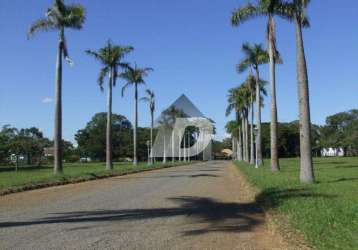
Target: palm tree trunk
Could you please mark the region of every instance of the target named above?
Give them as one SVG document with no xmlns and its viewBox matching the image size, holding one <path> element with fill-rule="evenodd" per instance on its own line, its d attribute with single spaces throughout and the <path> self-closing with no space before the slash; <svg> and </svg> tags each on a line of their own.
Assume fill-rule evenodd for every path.
<svg viewBox="0 0 358 250">
<path fill-rule="evenodd" d="M 277 113 L 276 92 L 276 88 L 275 65 L 275 61 L 274 54 L 276 53 L 274 50 L 274 38 L 275 26 L 274 21 L 272 15 L 269 15 L 269 53 L 270 69 L 271 91 L 271 122 L 270 126 L 271 156 L 271 167 L 272 171 L 278 171 L 279 169 L 278 149 L 277 140 Z"/>
<path fill-rule="evenodd" d="M 106 169 L 108 170 L 112 170 L 113 168 L 112 155 L 112 91 L 113 81 L 113 77 L 115 77 L 113 74 L 113 70 L 111 67 L 110 72 L 109 81 L 107 101 L 107 107 L 108 109 L 107 114 L 107 118 L 106 137 Z"/>
<path fill-rule="evenodd" d="M 55 175 L 63 173 L 62 158 L 62 65 L 63 43 L 62 39 L 63 35 L 63 31 L 62 29 L 60 36 L 58 47 L 58 50 L 56 66 L 56 71 L 55 94 L 55 113 L 54 136 L 54 173 Z"/>
<path fill-rule="evenodd" d="M 245 140 L 246 154 L 245 158 L 246 156 L 246 161 L 249 162 L 249 148 L 248 133 L 248 113 L 246 108 L 245 113 Z"/>
<path fill-rule="evenodd" d="M 150 157 L 150 163 L 153 164 L 153 135 L 154 119 L 154 112 L 155 111 L 151 110 L 151 122 L 150 137 L 150 150 L 151 148 Z"/>
<path fill-rule="evenodd" d="M 242 145 L 242 135 L 240 127 L 238 127 L 238 148 L 237 146 L 238 154 L 237 152 L 238 156 L 238 160 L 241 161 L 243 160 Z"/>
<path fill-rule="evenodd" d="M 246 145 L 247 147 L 246 137 L 246 133 L 245 116 L 243 112 L 242 121 L 242 139 L 243 155 L 243 159 L 246 163 L 247 159 L 246 157 L 247 155 L 247 149 Z"/>
<path fill-rule="evenodd" d="M 297 63 L 298 92 L 299 100 L 300 136 L 300 181 L 306 183 L 313 183 L 315 179 L 314 176 L 312 159 L 311 144 L 311 129 L 310 112 L 309 95 L 308 78 L 306 62 L 303 42 L 301 21 L 299 17 L 296 17 L 296 29 Z"/>
<path fill-rule="evenodd" d="M 232 136 L 232 150 L 233 154 L 232 152 L 232 158 L 233 160 L 237 160 L 236 151 L 237 153 L 236 147 L 236 143 L 235 138 L 236 137 Z"/>
<path fill-rule="evenodd" d="M 256 68 L 256 112 L 256 119 L 257 127 L 256 146 L 256 152 L 257 164 L 258 166 L 262 165 L 262 159 L 261 140 L 261 104 L 260 95 L 259 74 L 259 70 L 257 66 Z"/>
<path fill-rule="evenodd" d="M 254 158 L 254 140 L 253 123 L 254 119 L 253 104 L 253 97 L 251 92 L 250 105 L 250 112 L 251 116 L 250 129 L 250 164 L 254 164 L 255 163 Z"/>
<path fill-rule="evenodd" d="M 137 136 L 138 118 L 138 87 L 136 82 L 135 85 L 135 120 L 134 124 L 133 139 L 133 165 L 136 166 L 137 164 Z"/>
</svg>

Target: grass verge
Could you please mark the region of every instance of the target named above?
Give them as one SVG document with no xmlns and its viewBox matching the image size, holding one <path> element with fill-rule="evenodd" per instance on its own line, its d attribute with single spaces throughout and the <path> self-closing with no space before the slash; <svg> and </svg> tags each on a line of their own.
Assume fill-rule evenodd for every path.
<svg viewBox="0 0 358 250">
<path fill-rule="evenodd" d="M 25 167 L 21 168 L 16 172 L 10 168 L 0 168 L 0 195 L 4 195 L 17 192 L 53 186 L 86 181 L 123 175 L 141 172 L 151 170 L 190 164 L 183 162 L 169 162 L 165 164 L 157 163 L 149 166 L 145 163 L 140 163 L 135 167 L 130 163 L 114 163 L 114 169 L 110 171 L 105 170 L 105 163 L 68 164 L 64 164 L 64 175 L 53 176 L 53 170 L 52 166 L 30 167 Z"/>
<path fill-rule="evenodd" d="M 264 167 L 256 169 L 248 164 L 241 162 L 234 162 L 244 174 L 249 182 L 259 189 L 256 199 L 259 204 L 267 211 L 271 211 L 285 216 L 292 227 L 302 233 L 311 246 L 317 249 L 343 249 L 347 250 L 352 249 L 357 249 L 358 243 L 358 157 L 350 158 L 318 158 L 314 159 L 315 172 L 317 183 L 309 185 L 304 185 L 299 183 L 299 159 L 280 159 L 281 171 L 276 173 L 271 172 L 270 167 L 270 161 L 266 159 Z"/>
</svg>

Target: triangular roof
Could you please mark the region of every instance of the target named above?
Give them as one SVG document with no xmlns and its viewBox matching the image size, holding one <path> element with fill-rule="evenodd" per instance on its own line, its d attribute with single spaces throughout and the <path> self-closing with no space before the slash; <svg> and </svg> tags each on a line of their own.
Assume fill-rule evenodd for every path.
<svg viewBox="0 0 358 250">
<path fill-rule="evenodd" d="M 186 95 L 183 94 L 173 102 L 168 108 L 174 107 L 176 109 L 181 111 L 187 115 L 189 117 L 200 117 L 204 118 L 205 117 L 199 110 L 189 99 Z M 158 121 L 160 121 L 163 115 L 163 113 L 161 113 L 161 114 L 156 120 L 156 125 L 158 125 Z"/>
<path fill-rule="evenodd" d="M 204 117 L 204 116 L 198 109 L 189 99 L 186 95 L 182 94 L 169 108 L 171 107 L 175 107 L 176 109 L 180 110 L 185 113 L 188 117 Z"/>
</svg>

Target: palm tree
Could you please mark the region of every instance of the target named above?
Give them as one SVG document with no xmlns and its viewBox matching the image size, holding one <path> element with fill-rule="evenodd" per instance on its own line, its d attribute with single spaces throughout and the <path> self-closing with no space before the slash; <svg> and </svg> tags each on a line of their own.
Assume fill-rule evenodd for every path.
<svg viewBox="0 0 358 250">
<path fill-rule="evenodd" d="M 258 166 L 262 164 L 261 133 L 261 109 L 260 86 L 260 81 L 259 66 L 268 62 L 269 58 L 268 54 L 263 48 L 261 44 L 257 44 L 251 45 L 247 43 L 242 45 L 242 50 L 245 56 L 241 62 L 237 65 L 237 69 L 240 74 L 250 68 L 254 68 L 256 75 L 255 74 L 256 88 L 256 120 L 257 126 L 256 147 L 256 154 L 257 162 Z"/>
<path fill-rule="evenodd" d="M 238 9 L 234 11 L 232 15 L 231 20 L 232 25 L 236 26 L 240 25 L 248 20 L 255 18 L 259 16 L 267 16 L 268 18 L 267 30 L 268 50 L 270 66 L 271 95 L 271 133 L 270 131 L 271 139 L 271 167 L 273 171 L 279 170 L 278 150 L 277 135 L 277 114 L 276 91 L 276 87 L 275 66 L 279 59 L 275 56 L 278 54 L 276 47 L 276 35 L 274 17 L 276 15 L 287 19 L 287 14 L 284 10 L 286 5 L 286 3 L 281 0 L 259 0 L 256 5 L 249 3 Z"/>
<path fill-rule="evenodd" d="M 126 68 L 128 63 L 123 63 L 122 60 L 124 56 L 132 51 L 134 47 L 126 46 L 121 46 L 115 45 L 110 41 L 108 41 L 106 46 L 97 50 L 99 51 L 86 50 L 86 53 L 91 56 L 92 56 L 102 64 L 102 67 L 99 74 L 98 81 L 101 91 L 103 91 L 103 86 L 106 75 L 108 75 L 109 81 L 108 81 L 107 112 L 106 142 L 106 170 L 113 170 L 112 153 L 112 87 L 115 87 L 116 83 L 118 68 Z"/>
<path fill-rule="evenodd" d="M 138 85 L 143 84 L 145 84 L 144 77 L 148 75 L 150 71 L 154 70 L 150 68 L 139 68 L 135 63 L 135 66 L 133 67 L 128 66 L 126 71 L 120 74 L 119 76 L 124 79 L 126 80 L 126 84 L 122 87 L 122 97 L 124 94 L 125 89 L 131 85 L 134 85 L 135 91 L 135 112 L 134 116 L 135 122 L 134 120 L 133 142 L 133 165 L 137 166 L 137 138 L 138 116 Z"/>
<path fill-rule="evenodd" d="M 246 84 L 246 82 L 245 82 L 240 85 L 240 86 L 238 90 L 238 107 L 241 112 L 242 121 L 243 141 L 243 157 L 244 161 L 248 162 L 249 160 L 249 154 L 248 133 L 248 117 L 249 97 L 250 95 L 249 90 Z"/>
<path fill-rule="evenodd" d="M 80 30 L 85 20 L 85 10 L 80 4 L 65 5 L 63 0 L 55 0 L 52 6 L 46 12 L 46 17 L 35 21 L 31 26 L 28 33 L 28 38 L 31 38 L 34 33 L 38 31 L 43 31 L 56 30 L 59 32 L 57 52 L 55 89 L 55 114 L 54 137 L 54 173 L 59 174 L 63 173 L 62 158 L 62 60 L 63 56 L 71 65 L 73 63 L 69 58 L 65 36 L 65 28 Z"/>
<path fill-rule="evenodd" d="M 256 82 L 254 77 L 251 72 L 250 73 L 246 80 L 246 84 L 248 88 L 250 95 L 249 101 L 250 119 L 250 164 L 254 164 L 255 163 L 254 150 L 254 130 L 253 126 L 254 122 L 254 103 L 256 99 L 255 97 L 256 95 Z M 260 79 L 260 91 L 261 107 L 263 107 L 263 96 L 266 96 L 267 96 L 267 94 L 265 86 L 267 83 L 267 81 Z M 262 97 L 261 92 L 263 95 Z"/>
<path fill-rule="evenodd" d="M 311 128 L 310 113 L 309 94 L 308 77 L 302 32 L 302 29 L 310 26 L 306 13 L 306 9 L 311 0 L 293 0 L 288 4 L 286 5 L 284 10 L 287 15 L 289 20 L 295 23 L 296 31 L 297 68 L 297 74 L 299 103 L 300 135 L 300 181 L 306 183 L 313 183 L 315 179 L 313 169 L 311 145 Z"/>
<path fill-rule="evenodd" d="M 238 158 L 236 146 L 236 140 L 238 136 L 237 131 L 238 133 L 238 124 L 236 120 L 232 120 L 232 121 L 227 122 L 226 127 L 225 125 L 226 131 L 227 133 L 231 134 L 232 140 L 232 147 L 233 157 L 231 158 L 238 160 Z"/>
<path fill-rule="evenodd" d="M 237 138 L 237 146 L 236 148 L 237 150 L 236 155 L 237 153 L 237 158 L 240 162 L 242 159 L 242 143 L 241 122 L 241 116 L 239 104 L 238 100 L 239 91 L 238 93 L 239 87 L 236 87 L 229 90 L 228 99 L 228 105 L 226 111 L 226 116 L 228 116 L 233 112 L 231 111 L 235 111 L 237 126 L 237 134 L 236 132 Z"/>
<path fill-rule="evenodd" d="M 150 163 L 153 164 L 153 156 L 152 158 L 153 151 L 152 153 L 153 147 L 153 133 L 154 121 L 155 103 L 155 95 L 153 91 L 149 89 L 148 89 L 145 91 L 147 96 L 145 97 L 143 97 L 140 99 L 149 103 L 150 112 L 151 116 L 151 121 L 150 138 L 150 146 L 151 152 Z"/>
</svg>

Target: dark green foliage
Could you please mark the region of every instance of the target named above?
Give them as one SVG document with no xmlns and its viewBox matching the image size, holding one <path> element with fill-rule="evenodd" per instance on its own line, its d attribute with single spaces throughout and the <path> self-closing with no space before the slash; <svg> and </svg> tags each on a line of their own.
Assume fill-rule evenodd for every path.
<svg viewBox="0 0 358 250">
<path fill-rule="evenodd" d="M 80 130 L 76 133 L 75 138 L 77 142 L 81 153 L 81 157 L 90 157 L 94 160 L 104 161 L 106 156 L 106 135 L 107 113 L 103 112 L 102 113 L 98 113 L 93 116 L 90 122 L 88 122 L 85 128 Z M 126 157 L 130 157 L 132 152 L 130 149 L 131 142 L 132 126 L 130 122 L 123 115 L 112 114 L 112 123 L 113 135 L 112 139 L 113 147 L 113 158 Z"/>
<path fill-rule="evenodd" d="M 327 117 L 326 121 L 326 125 L 322 126 L 320 129 L 321 138 L 320 143 L 322 147 L 330 148 L 328 147 L 337 148 L 343 148 L 347 155 L 358 155 L 358 110 L 356 109 L 350 110 L 352 111 L 338 113 L 334 115 Z"/>
</svg>

